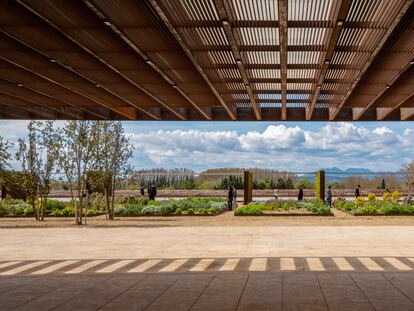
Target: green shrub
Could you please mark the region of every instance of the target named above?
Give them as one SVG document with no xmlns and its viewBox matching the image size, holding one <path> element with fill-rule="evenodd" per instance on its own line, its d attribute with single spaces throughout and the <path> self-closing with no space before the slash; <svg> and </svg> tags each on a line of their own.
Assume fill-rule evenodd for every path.
<svg viewBox="0 0 414 311">
<path fill-rule="evenodd" d="M 159 213 L 161 213 L 163 215 L 167 215 L 171 214 L 175 211 L 174 207 L 170 204 L 168 205 L 160 205 L 159 208 Z"/>
<path fill-rule="evenodd" d="M 158 213 L 159 211 L 159 207 L 154 205 L 147 205 L 149 206 L 145 206 L 142 210 L 142 214 L 151 214 Z"/>
<path fill-rule="evenodd" d="M 87 214 L 87 216 L 95 216 L 101 214 L 101 213 L 98 209 L 94 208 L 90 209 L 88 209 Z"/>
<path fill-rule="evenodd" d="M 25 205 L 17 204 L 19 205 L 14 205 L 13 214 L 13 215 L 18 216 L 24 215 Z"/>
<path fill-rule="evenodd" d="M 75 213 L 74 208 L 73 206 L 67 205 L 69 206 L 65 206 L 65 208 L 60 211 L 62 211 L 62 215 L 64 216 L 71 217 L 69 216 L 74 216 Z"/>
<path fill-rule="evenodd" d="M 129 217 L 130 216 L 134 216 L 142 214 L 142 211 L 144 207 L 145 206 L 133 204 L 129 204 L 125 206 L 127 209 Z"/>
<path fill-rule="evenodd" d="M 60 216 L 64 216 L 62 210 L 54 210 L 52 211 L 51 211 L 50 215 L 59 217 Z"/>
<path fill-rule="evenodd" d="M 255 204 L 249 205 L 251 204 L 235 209 L 235 215 L 238 216 L 254 216 L 261 215 L 262 213 L 262 211 L 260 207 Z"/>
<path fill-rule="evenodd" d="M 199 214 L 207 214 L 207 209 L 205 208 L 199 208 L 198 211 Z"/>
<path fill-rule="evenodd" d="M 128 209 L 124 206 L 115 206 L 114 209 L 114 214 L 117 215 L 127 216 L 128 214 Z"/>
<path fill-rule="evenodd" d="M 210 202 L 210 208 L 213 208 L 219 213 L 223 212 L 227 210 L 227 202 Z"/>
<path fill-rule="evenodd" d="M 194 215 L 194 209 L 192 208 L 188 208 L 187 210 L 187 214 L 192 215 Z"/>
<path fill-rule="evenodd" d="M 3 217 L 7 215 L 8 213 L 8 209 L 0 203 L 0 217 Z"/>
<path fill-rule="evenodd" d="M 62 201 L 51 199 L 49 199 L 45 200 L 45 209 L 47 214 L 53 210 L 57 209 L 61 210 L 64 209 L 65 205 L 66 204 Z"/>
<path fill-rule="evenodd" d="M 33 215 L 34 213 L 33 207 L 31 206 L 24 208 L 24 215 Z"/>
<path fill-rule="evenodd" d="M 208 209 L 207 210 L 208 214 L 216 214 L 217 212 L 217 210 L 215 208 L 211 207 Z"/>
<path fill-rule="evenodd" d="M 357 214 L 368 214 L 373 215 L 377 214 L 378 210 L 377 210 L 376 206 L 369 204 L 364 204 L 363 206 L 354 210 L 354 213 Z"/>
<path fill-rule="evenodd" d="M 182 213 L 182 209 L 180 208 L 176 208 L 175 213 L 175 214 L 180 215 Z"/>
<path fill-rule="evenodd" d="M 128 196 L 124 198 L 122 203 L 133 205 L 140 205 L 145 206 L 143 205 L 148 205 L 149 201 L 150 200 L 146 197 L 136 196 Z M 153 205 L 154 202 L 155 201 L 151 201 Z"/>
</svg>

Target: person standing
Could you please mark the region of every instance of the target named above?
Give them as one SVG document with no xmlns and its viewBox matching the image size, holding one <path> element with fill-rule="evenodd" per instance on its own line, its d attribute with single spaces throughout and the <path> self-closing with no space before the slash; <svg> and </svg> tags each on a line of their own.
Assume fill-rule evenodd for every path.
<svg viewBox="0 0 414 311">
<path fill-rule="evenodd" d="M 357 185 L 357 187 L 355 191 L 355 196 L 356 198 L 360 197 L 360 185 Z"/>
<path fill-rule="evenodd" d="M 140 194 L 142 198 L 145 194 L 145 189 L 143 184 L 141 184 L 140 189 Z"/>
<path fill-rule="evenodd" d="M 155 200 L 156 194 L 157 194 L 157 190 L 155 184 L 152 184 L 150 188 L 148 190 L 149 200 Z"/>
<path fill-rule="evenodd" d="M 326 205 L 330 207 L 331 209 L 332 203 L 332 196 L 331 185 L 328 186 L 328 187 L 326 199 Z"/>
<path fill-rule="evenodd" d="M 228 187 L 228 209 L 230 212 L 233 208 L 234 189 L 233 184 L 230 184 Z"/>
<path fill-rule="evenodd" d="M 233 194 L 233 200 L 232 205 L 233 209 L 236 209 L 237 207 L 237 191 L 235 186 L 232 187 L 234 188 L 233 191 L 234 191 Z"/>
<path fill-rule="evenodd" d="M 275 200 L 278 200 L 278 189 L 276 186 L 273 193 Z"/>
<path fill-rule="evenodd" d="M 302 201 L 303 199 L 303 195 L 304 195 L 303 191 L 303 187 L 301 186 L 298 193 L 298 201 Z"/>
</svg>

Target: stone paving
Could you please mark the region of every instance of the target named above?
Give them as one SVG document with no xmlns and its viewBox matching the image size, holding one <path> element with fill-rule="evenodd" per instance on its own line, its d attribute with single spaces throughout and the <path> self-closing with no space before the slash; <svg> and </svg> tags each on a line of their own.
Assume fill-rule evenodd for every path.
<svg viewBox="0 0 414 311">
<path fill-rule="evenodd" d="M 414 227 L 410 226 L 322 226 L 259 227 L 254 226 L 195 227 L 165 227 L 67 228 L 0 228 L 1 241 L 0 248 L 0 310 L 364 310 L 414 310 Z"/>
</svg>

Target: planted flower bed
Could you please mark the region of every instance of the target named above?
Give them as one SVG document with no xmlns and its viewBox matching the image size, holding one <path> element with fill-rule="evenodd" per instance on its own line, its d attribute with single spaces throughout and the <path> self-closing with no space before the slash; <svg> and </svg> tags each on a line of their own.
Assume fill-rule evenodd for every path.
<svg viewBox="0 0 414 311">
<path fill-rule="evenodd" d="M 115 216 L 163 216 L 174 215 L 178 216 L 183 215 L 201 215 L 199 216 L 217 215 L 227 210 L 227 203 L 224 199 L 212 198 L 190 198 L 179 200 L 171 200 L 149 201 L 145 199 L 135 198 L 132 197 L 128 199 L 127 198 L 125 203 L 117 204 L 114 209 Z"/>
<path fill-rule="evenodd" d="M 347 201 L 343 198 L 339 198 L 334 201 L 334 206 L 339 209 L 349 213 L 356 216 L 373 215 L 414 215 L 414 204 L 409 202 L 399 202 L 402 196 L 401 192 L 396 191 L 391 194 L 386 192 L 381 199 L 377 197 L 373 194 L 369 194 L 367 198 L 359 197 L 352 201 Z"/>
<path fill-rule="evenodd" d="M 32 205 L 32 202 L 18 199 L 5 198 L 7 199 L 0 200 L 0 217 L 33 217 L 34 213 Z M 73 217 L 75 213 L 74 208 L 71 202 L 65 202 L 51 199 L 47 199 L 45 207 L 45 217 Z M 92 196 L 91 201 L 90 207 L 87 211 L 87 216 L 96 216 L 104 214 L 105 210 L 102 204 L 102 198 L 98 196 Z"/>
<path fill-rule="evenodd" d="M 168 200 L 150 201 L 146 198 L 131 196 L 119 198 L 114 208 L 114 214 L 117 216 L 156 216 L 179 215 L 197 215 L 206 216 L 217 215 L 227 210 L 227 200 L 218 198 L 190 198 L 178 200 Z M 31 202 L 20 200 L 10 199 L 0 200 L 0 217 L 32 217 L 34 214 Z M 46 202 L 46 217 L 73 217 L 75 213 L 74 208 L 71 202 L 64 202 L 56 200 L 48 200 Z M 99 195 L 94 195 L 90 201 L 90 206 L 87 211 L 87 216 L 95 216 L 105 214 L 105 210 L 103 198 Z"/>
<path fill-rule="evenodd" d="M 264 203 L 254 202 L 236 209 L 235 212 L 235 216 L 296 216 L 317 215 L 321 215 L 328 216 L 333 215 L 330 208 L 323 203 L 322 201 L 318 200 L 306 200 L 302 201 L 269 201 Z"/>
</svg>

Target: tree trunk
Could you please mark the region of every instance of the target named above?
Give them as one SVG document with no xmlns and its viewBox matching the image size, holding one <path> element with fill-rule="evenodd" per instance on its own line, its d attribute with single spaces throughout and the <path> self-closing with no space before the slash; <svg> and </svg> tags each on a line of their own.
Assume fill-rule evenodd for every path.
<svg viewBox="0 0 414 311">
<path fill-rule="evenodd" d="M 107 190 L 105 186 L 105 204 L 106 220 L 108 220 L 109 216 L 109 195 Z"/>
<path fill-rule="evenodd" d="M 36 206 L 36 203 L 34 195 L 32 198 L 32 206 L 36 221 L 38 221 L 39 220 L 38 213 Z"/>
<path fill-rule="evenodd" d="M 111 198 L 111 202 L 110 219 L 113 220 L 114 220 L 114 208 L 115 192 L 115 182 L 113 182 L 115 181 L 111 182 L 111 188 L 112 186 L 111 192 L 112 196 Z"/>
</svg>

